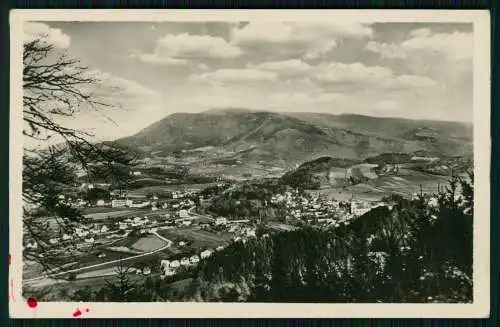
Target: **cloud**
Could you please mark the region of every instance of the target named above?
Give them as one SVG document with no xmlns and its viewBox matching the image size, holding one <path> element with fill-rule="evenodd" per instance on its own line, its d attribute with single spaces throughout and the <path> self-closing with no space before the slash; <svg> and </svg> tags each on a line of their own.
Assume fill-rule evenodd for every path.
<svg viewBox="0 0 500 327">
<path fill-rule="evenodd" d="M 412 75 L 396 75 L 391 69 L 380 66 L 366 66 L 360 62 L 351 64 L 337 63 L 331 63 L 320 69 L 321 73 L 312 78 L 320 84 L 334 86 L 346 90 L 346 89 L 361 90 L 365 88 L 387 90 L 412 90 L 418 88 L 425 88 L 438 86 L 436 82 L 428 77 Z"/>
<path fill-rule="evenodd" d="M 355 82 L 371 84 L 374 83 L 379 83 L 381 79 L 386 79 L 392 76 L 392 71 L 387 68 L 379 66 L 374 66 L 368 67 L 361 63 L 343 64 L 345 63 L 330 63 L 325 68 L 324 72 L 316 76 L 316 79 L 322 82 L 329 83 L 346 83 Z"/>
<path fill-rule="evenodd" d="M 151 64 L 155 65 L 168 66 L 179 66 L 184 65 L 188 63 L 188 61 L 184 59 L 173 58 L 169 57 L 163 57 L 159 56 L 156 54 L 147 54 L 134 52 L 127 57 L 131 58 L 136 59 L 142 62 Z"/>
<path fill-rule="evenodd" d="M 419 88 L 436 87 L 437 83 L 433 80 L 427 77 L 422 76 L 410 75 L 405 74 L 395 77 L 391 80 L 385 81 L 385 86 L 389 88 L 393 87 L 394 88 Z"/>
<path fill-rule="evenodd" d="M 384 58 L 394 59 L 395 58 L 406 58 L 412 55 L 418 55 L 427 54 L 431 55 L 436 54 L 445 57 L 450 60 L 467 60 L 472 58 L 473 52 L 473 34 L 464 32 L 442 33 L 434 33 L 428 28 L 411 30 L 408 34 L 408 38 L 399 44 L 391 43 L 385 43 L 372 41 L 367 43 L 365 49 L 379 54 Z"/>
<path fill-rule="evenodd" d="M 323 85 L 335 86 L 342 89 L 361 90 L 365 88 L 380 89 L 409 89 L 431 87 L 438 85 L 435 81 L 427 77 L 412 75 L 396 75 L 391 69 L 380 66 L 366 66 L 361 63 L 343 64 L 345 63 L 331 63 L 320 69 L 321 72 L 312 79 Z"/>
<path fill-rule="evenodd" d="M 319 22 L 251 22 L 242 27 L 233 27 L 231 30 L 231 43 L 242 47 L 251 48 L 268 47 L 281 52 L 285 51 L 304 54 L 307 58 L 315 58 L 320 56 L 339 44 L 342 39 L 349 38 L 356 38 L 371 37 L 373 32 L 371 27 L 365 24 L 346 24 Z"/>
<path fill-rule="evenodd" d="M 209 69 L 208 65 L 207 65 L 203 63 L 200 63 L 196 65 L 196 68 L 202 71 L 207 71 Z"/>
<path fill-rule="evenodd" d="M 244 83 L 249 82 L 276 81 L 278 78 L 278 74 L 274 72 L 270 72 L 249 68 L 244 68 L 240 69 L 221 69 L 206 73 L 200 74 L 194 74 L 189 77 L 190 82 L 203 82 L 211 84 L 216 83 L 236 83 L 240 82 Z"/>
<path fill-rule="evenodd" d="M 111 86 L 115 88 L 114 96 L 133 98 L 143 97 L 146 98 L 157 97 L 159 96 L 158 92 L 157 92 L 137 83 L 120 77 L 114 76 L 108 73 L 100 72 L 98 74 L 102 84 Z"/>
<path fill-rule="evenodd" d="M 61 29 L 52 28 L 48 25 L 43 23 L 31 22 L 24 22 L 24 42 L 30 42 L 36 39 L 39 39 L 48 44 L 50 44 L 58 48 L 68 48 L 70 45 L 70 37 L 63 33 Z"/>
<path fill-rule="evenodd" d="M 268 71 L 277 73 L 281 75 L 307 75 L 313 68 L 308 64 L 298 59 L 290 59 L 292 60 L 278 61 L 266 62 L 258 64 L 253 64 L 251 63 L 247 64 L 247 67 L 253 69 L 264 71 Z"/>
<path fill-rule="evenodd" d="M 188 33 L 183 33 L 179 34 L 168 34 L 158 39 L 153 53 L 135 53 L 130 56 L 147 63 L 170 65 L 180 65 L 185 64 L 189 60 L 212 58 L 220 58 L 225 59 L 234 58 L 242 54 L 242 50 L 238 47 L 229 43 L 221 37 L 215 37 L 207 35 L 192 35 Z"/>
<path fill-rule="evenodd" d="M 473 34 L 471 33 L 458 32 L 448 33 L 438 33 L 434 34 L 428 29 L 417 29 L 410 32 L 411 38 L 405 41 L 401 44 L 402 48 L 409 50 L 407 51 L 416 50 L 430 51 L 444 55 L 453 60 L 460 60 L 472 58 L 473 52 Z"/>
<path fill-rule="evenodd" d="M 381 58 L 394 59 L 402 59 L 407 57 L 407 51 L 400 46 L 395 44 L 382 43 L 374 41 L 369 41 L 365 47 L 366 50 L 374 52 L 380 54 Z"/>
</svg>

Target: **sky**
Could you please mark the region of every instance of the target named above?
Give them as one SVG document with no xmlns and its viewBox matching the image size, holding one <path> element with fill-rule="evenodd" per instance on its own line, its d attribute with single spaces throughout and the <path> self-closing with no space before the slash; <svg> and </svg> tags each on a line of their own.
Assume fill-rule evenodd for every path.
<svg viewBox="0 0 500 327">
<path fill-rule="evenodd" d="M 473 45 L 472 24 L 430 23 L 389 23 L 281 22 L 245 22 L 27 22 L 24 27 L 25 41 L 37 37 L 43 37 L 58 49 L 78 58 L 88 67 L 100 73 L 105 84 L 117 86 L 119 90 L 103 88 L 98 94 L 119 104 L 121 109 L 110 109 L 101 113 L 80 113 L 67 123 L 75 127 L 83 127 L 100 139 L 113 139 L 134 134 L 152 123 L 174 112 L 198 112 L 215 108 L 238 107 L 282 112 L 309 111 L 335 114 L 350 113 L 384 117 L 399 117 L 417 119 L 472 121 Z"/>
</svg>

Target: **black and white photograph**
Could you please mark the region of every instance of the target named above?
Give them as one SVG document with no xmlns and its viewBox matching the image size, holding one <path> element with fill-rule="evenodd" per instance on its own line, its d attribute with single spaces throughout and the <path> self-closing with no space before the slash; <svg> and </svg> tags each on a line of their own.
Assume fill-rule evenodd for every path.
<svg viewBox="0 0 500 327">
<path fill-rule="evenodd" d="M 135 12 L 94 15 L 80 11 L 18 11 L 11 15 L 12 84 L 11 129 L 10 292 L 11 314 L 28 318 L 51 317 L 73 318 L 174 316 L 245 315 L 336 316 L 418 315 L 484 316 L 489 314 L 489 17 L 487 11 L 457 13 L 378 11 L 313 13 L 218 11 L 156 11 L 157 15 Z"/>
</svg>

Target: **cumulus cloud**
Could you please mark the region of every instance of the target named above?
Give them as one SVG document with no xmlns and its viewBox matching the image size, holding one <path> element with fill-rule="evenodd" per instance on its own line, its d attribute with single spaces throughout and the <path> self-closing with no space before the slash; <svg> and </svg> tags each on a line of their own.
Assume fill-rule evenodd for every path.
<svg viewBox="0 0 500 327">
<path fill-rule="evenodd" d="M 367 87 L 377 89 L 408 89 L 432 87 L 437 85 L 435 81 L 427 77 L 411 75 L 396 75 L 390 68 L 379 66 L 366 66 L 361 63 L 343 64 L 345 63 L 330 63 L 320 70 L 323 71 L 312 78 L 321 84 L 335 86 L 343 88 L 351 88 L 360 90 Z"/>
<path fill-rule="evenodd" d="M 169 57 L 163 57 L 156 54 L 149 54 L 134 52 L 128 56 L 130 57 L 128 58 L 136 59 L 142 62 L 151 64 L 155 65 L 166 66 L 179 66 L 184 65 L 188 63 L 188 61 L 184 59 L 173 58 Z"/>
<path fill-rule="evenodd" d="M 408 33 L 408 38 L 399 44 L 378 42 L 372 41 L 367 44 L 365 49 L 372 52 L 379 53 L 382 57 L 391 59 L 394 58 L 406 58 L 413 54 L 417 55 L 428 54 L 436 54 L 444 56 L 448 59 L 455 60 L 464 60 L 472 58 L 473 52 L 473 34 L 464 32 L 442 33 L 434 33 L 428 28 L 414 29 Z"/>
<path fill-rule="evenodd" d="M 63 33 L 61 29 L 52 28 L 48 25 L 43 23 L 33 22 L 24 22 L 24 35 L 23 40 L 25 43 L 30 42 L 36 39 L 40 39 L 41 41 L 54 46 L 58 48 L 68 48 L 70 45 L 70 37 Z"/>
<path fill-rule="evenodd" d="M 253 64 L 251 63 L 247 64 L 247 67 L 253 69 L 264 71 L 268 71 L 277 73 L 281 75 L 307 75 L 313 68 L 308 64 L 298 59 L 289 59 L 291 60 L 266 62 L 258 64 Z"/>
<path fill-rule="evenodd" d="M 218 83 L 258 82 L 267 81 L 276 81 L 278 78 L 278 74 L 274 72 L 263 71 L 255 69 L 249 68 L 244 68 L 240 69 L 221 69 L 201 74 L 194 74 L 190 76 L 189 80 L 192 82 L 199 82 Z"/>
<path fill-rule="evenodd" d="M 381 58 L 394 59 L 402 59 L 407 57 L 407 51 L 399 45 L 393 44 L 382 43 L 374 41 L 369 41 L 365 47 L 366 50 L 374 52 L 380 54 Z"/>
<path fill-rule="evenodd" d="M 159 97 L 159 93 L 144 86 L 135 82 L 119 77 L 110 74 L 99 70 L 94 70 L 96 77 L 100 79 L 100 84 L 111 87 L 114 89 L 112 96 L 120 98 L 124 97 L 131 98 L 152 98 Z"/>
<path fill-rule="evenodd" d="M 366 66 L 361 63 L 353 63 L 349 64 L 336 62 L 330 63 L 323 63 L 316 65 L 310 65 L 298 59 L 282 61 L 273 61 L 256 64 L 248 63 L 245 68 L 233 69 L 221 69 L 210 72 L 200 72 L 190 76 L 189 81 L 206 84 L 224 84 L 231 85 L 237 83 L 249 85 L 259 88 L 263 82 L 277 83 L 292 90 L 313 89 L 320 87 L 326 88 L 330 92 L 350 92 L 362 90 L 368 88 L 389 91 L 411 90 L 429 88 L 437 86 L 435 81 L 427 77 L 407 74 L 397 75 L 390 68 L 379 66 Z"/>
<path fill-rule="evenodd" d="M 188 60 L 192 60 L 210 58 L 221 58 L 225 59 L 232 58 L 242 55 L 242 50 L 238 47 L 229 43 L 221 37 L 217 37 L 206 35 L 194 35 L 188 33 L 168 34 L 158 39 L 153 53 L 135 53 L 131 56 L 144 62 L 156 64 L 173 65 L 185 64 Z"/>
<path fill-rule="evenodd" d="M 295 52 L 301 53 L 308 58 L 315 58 L 325 53 L 337 45 L 342 39 L 349 38 L 354 38 L 371 37 L 373 32 L 370 26 L 363 24 L 344 24 L 325 22 L 251 22 L 242 27 L 233 27 L 231 31 L 231 43 L 244 47 L 256 48 L 261 47 L 274 47 L 275 50 Z"/>
<path fill-rule="evenodd" d="M 401 45 L 404 49 L 413 50 L 421 50 L 434 52 L 442 54 L 451 59 L 456 60 L 468 59 L 472 58 L 473 52 L 473 34 L 471 33 L 458 32 L 448 33 L 434 33 L 429 29 L 418 29 L 410 32 L 411 38 L 403 42 Z"/>
</svg>

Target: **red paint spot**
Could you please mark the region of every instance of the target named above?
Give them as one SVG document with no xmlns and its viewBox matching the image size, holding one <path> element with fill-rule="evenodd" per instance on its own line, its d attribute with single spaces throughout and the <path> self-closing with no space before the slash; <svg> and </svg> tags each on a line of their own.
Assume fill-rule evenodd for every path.
<svg viewBox="0 0 500 327">
<path fill-rule="evenodd" d="M 91 310 L 87 308 L 85 311 L 88 312 Z"/>
<path fill-rule="evenodd" d="M 27 301 L 28 306 L 31 308 L 36 308 L 38 304 L 37 300 L 33 298 L 28 298 Z"/>
<path fill-rule="evenodd" d="M 76 317 L 74 318 L 81 316 L 82 314 L 82 312 L 78 309 L 73 313 L 73 317 Z"/>
<path fill-rule="evenodd" d="M 11 254 L 9 254 L 9 266 L 11 263 Z"/>
</svg>

